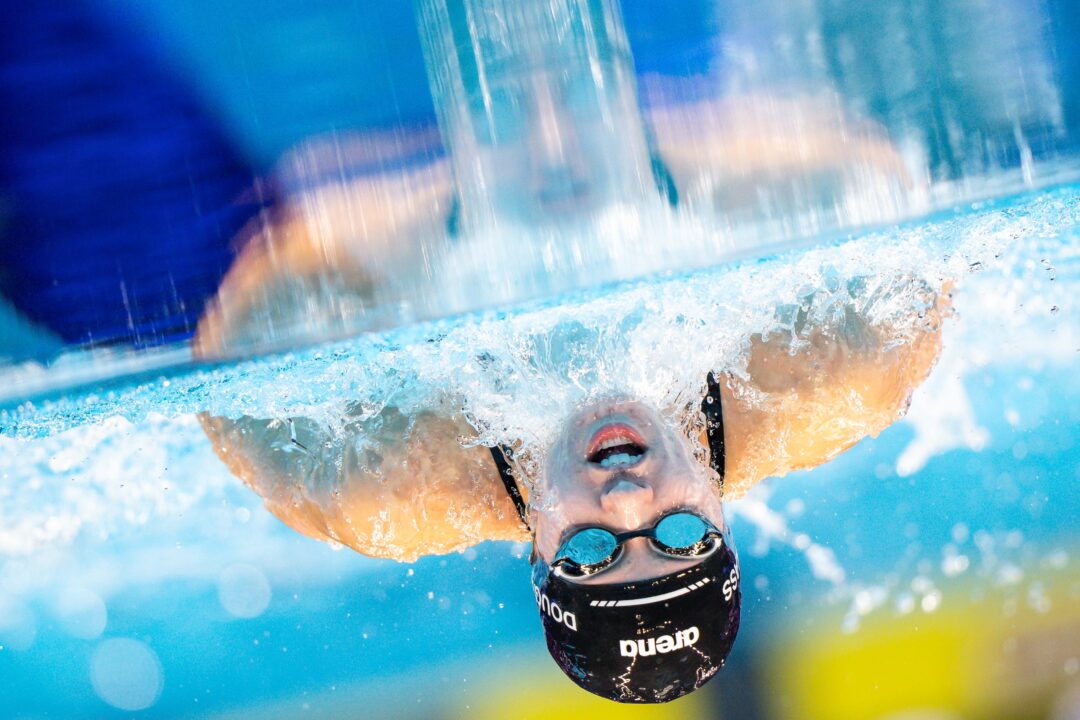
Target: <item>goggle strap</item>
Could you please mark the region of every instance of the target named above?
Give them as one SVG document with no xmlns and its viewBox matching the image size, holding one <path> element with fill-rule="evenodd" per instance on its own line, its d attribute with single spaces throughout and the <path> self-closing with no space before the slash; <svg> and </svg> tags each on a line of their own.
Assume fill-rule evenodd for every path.
<svg viewBox="0 0 1080 720">
<path fill-rule="evenodd" d="M 707 393 L 702 402 L 701 408 L 706 420 L 706 432 L 710 455 L 709 460 L 710 466 L 718 475 L 721 494 L 723 493 L 726 463 L 726 456 L 723 417 L 720 386 L 713 373 L 709 372 L 707 376 Z"/>
<path fill-rule="evenodd" d="M 527 529 L 531 530 L 527 518 L 527 508 L 508 459 L 513 457 L 513 452 L 508 446 L 498 445 L 489 448 L 492 456 L 505 489 L 513 503 L 520 519 Z"/>
</svg>

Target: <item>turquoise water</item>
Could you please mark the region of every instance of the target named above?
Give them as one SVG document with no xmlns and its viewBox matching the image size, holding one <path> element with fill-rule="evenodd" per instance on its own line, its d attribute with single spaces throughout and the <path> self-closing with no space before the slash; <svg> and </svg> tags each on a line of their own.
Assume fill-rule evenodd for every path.
<svg viewBox="0 0 1080 720">
<path fill-rule="evenodd" d="M 956 288 L 940 360 L 903 419 L 818 469 L 764 482 L 727 508 L 744 565 L 744 628 L 726 669 L 701 692 L 661 709 L 681 718 L 1080 718 L 1080 452 L 1077 448 L 1080 251 L 1078 10 L 1062 0 L 892 0 L 885 2 L 542 0 L 534 9 L 621 7 L 630 52 L 619 51 L 601 103 L 586 86 L 610 47 L 581 64 L 548 58 L 577 142 L 565 156 L 588 164 L 586 193 L 620 189 L 586 221 L 528 209 L 524 120 L 533 68 L 493 69 L 496 87 L 460 95 L 442 59 L 492 37 L 521 0 L 343 2 L 116 0 L 36 5 L 0 0 L 0 96 L 0 275 L 0 717 L 482 717 L 620 717 L 625 709 L 580 693 L 547 658 L 527 580 L 528 545 L 498 542 L 408 563 L 374 560 L 302 537 L 275 519 L 214 454 L 195 413 L 307 419 L 334 440 L 345 416 L 373 417 L 389 403 L 409 411 L 455 395 L 483 443 L 510 443 L 533 472 L 567 410 L 604 393 L 632 394 L 692 427 L 707 371 L 745 372 L 749 336 L 798 337 L 798 324 L 832 323 L 851 305 L 902 343 L 926 328 L 925 314 L 939 289 Z M 415 256 L 361 265 L 387 276 L 371 303 L 329 293 L 331 317 L 253 326 L 258 355 L 194 365 L 189 341 L 254 224 L 266 231 L 290 211 L 357 251 L 365 183 L 379 177 L 401 180 L 393 200 L 424 202 L 417 167 L 448 160 L 493 178 L 438 220 L 434 236 L 409 235 Z M 517 152 L 492 162 L 467 141 L 473 124 Z M 490 11 L 446 24 L 409 9 L 445 5 Z M 469 216 L 497 195 L 499 208 L 486 223 Z M 524 49 L 543 37 L 542 24 L 515 37 Z M 302 294 L 269 310 L 312 309 Z M 652 180 L 672 206 L 655 207 Z"/>
<path fill-rule="evenodd" d="M 621 379 L 650 400 L 693 392 L 678 373 L 700 377 L 701 363 L 737 363 L 742 336 L 783 327 L 781 308 L 806 287 L 823 289 L 822 313 L 850 278 L 956 280 L 956 316 L 946 323 L 943 355 L 930 379 L 916 393 L 906 418 L 819 469 L 765 482 L 728 509 L 745 568 L 745 627 L 724 676 L 704 691 L 709 706 L 768 713 L 761 671 L 772 644 L 826 622 L 839 638 L 883 618 L 896 623 L 972 602 L 1007 624 L 1019 606 L 1049 618 L 1080 599 L 1079 376 L 1080 186 L 1070 185 L 956 209 L 922 221 L 694 273 L 616 285 L 504 311 L 471 315 L 255 359 L 209 366 L 133 366 L 119 379 L 78 384 L 103 356 L 66 357 L 47 371 L 31 364 L 5 369 L 4 386 L 25 388 L 22 396 L 6 395 L 0 418 L 0 706 L 12 717 L 207 716 L 252 713 L 283 717 L 358 713 L 406 717 L 460 716 L 489 700 L 485 679 L 542 684 L 551 678 L 527 580 L 527 546 L 499 542 L 410 564 L 372 560 L 301 537 L 274 519 L 215 457 L 193 413 L 333 418 L 345 403 L 421 403 L 437 382 L 467 390 L 485 438 L 544 444 L 553 410 Z M 1060 632 L 1051 677 L 1055 694 L 1075 684 L 1079 639 L 1070 625 Z M 899 282 L 883 289 L 883 315 L 903 319 L 912 307 Z M 633 381 L 645 363 L 671 372 L 665 388 Z M 581 355 L 582 336 L 601 340 Z M 495 372 L 474 372 L 478 357 Z"/>
</svg>

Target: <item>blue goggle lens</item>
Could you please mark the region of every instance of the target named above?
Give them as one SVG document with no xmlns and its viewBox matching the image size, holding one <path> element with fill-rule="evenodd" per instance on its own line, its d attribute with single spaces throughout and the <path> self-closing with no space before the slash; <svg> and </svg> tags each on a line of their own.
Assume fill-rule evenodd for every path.
<svg viewBox="0 0 1080 720">
<path fill-rule="evenodd" d="M 655 539 L 669 548 L 679 550 L 689 549 L 704 540 L 710 528 L 704 520 L 696 515 L 689 513 L 674 513 L 663 518 L 655 528 Z"/>
<path fill-rule="evenodd" d="M 685 553 L 696 554 L 699 545 L 708 540 L 710 533 L 717 533 L 704 519 L 692 513 L 680 512 L 667 515 L 650 531 L 630 534 L 638 534 L 650 537 L 660 549 L 678 555 Z M 583 568 L 605 565 L 612 561 L 619 547 L 619 539 L 614 533 L 602 528 L 586 528 L 572 535 L 560 549 L 556 561 L 567 561 Z"/>
<path fill-rule="evenodd" d="M 569 539 L 562 549 L 560 556 L 582 566 L 599 564 L 609 559 L 615 552 L 617 548 L 617 539 L 611 532 L 601 528 L 589 528 L 578 532 Z"/>
</svg>

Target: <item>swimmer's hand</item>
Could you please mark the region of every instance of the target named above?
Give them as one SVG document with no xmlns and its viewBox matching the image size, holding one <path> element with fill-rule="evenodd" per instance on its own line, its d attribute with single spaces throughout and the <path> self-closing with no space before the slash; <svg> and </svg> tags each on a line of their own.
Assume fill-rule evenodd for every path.
<svg viewBox="0 0 1080 720">
<path fill-rule="evenodd" d="M 896 212 L 895 206 L 915 186 L 903 159 L 882 129 L 867 121 L 857 121 L 848 117 L 835 97 L 792 98 L 763 95 L 748 95 L 656 107 L 648 113 L 658 152 L 687 205 L 700 211 L 710 209 L 727 214 L 761 206 L 775 212 L 798 211 L 802 203 L 811 202 L 826 192 L 832 199 L 828 206 L 845 197 L 874 200 L 857 204 L 864 212 L 878 215 L 851 218 L 862 223 Z"/>
<path fill-rule="evenodd" d="M 727 488 L 737 497 L 760 479 L 820 465 L 867 436 L 875 436 L 906 413 L 913 392 L 926 378 L 940 354 L 942 322 L 951 312 L 951 282 L 937 292 L 918 279 L 896 277 L 882 284 L 905 297 L 904 313 L 877 321 L 866 297 L 837 309 L 831 320 L 817 324 L 797 319 L 790 331 L 752 337 L 745 372 L 730 374 L 724 387 L 725 434 L 729 465 Z M 805 306 L 812 305 L 813 296 L 807 298 Z"/>
<path fill-rule="evenodd" d="M 451 198 L 449 171 L 441 162 L 418 169 L 321 185 L 290 198 L 272 219 L 253 222 L 242 236 L 243 250 L 227 274 L 198 327 L 192 346 L 195 357 L 220 357 L 341 335 L 355 329 L 371 306 L 385 277 L 419 248 L 421 238 L 442 236 Z"/>
</svg>

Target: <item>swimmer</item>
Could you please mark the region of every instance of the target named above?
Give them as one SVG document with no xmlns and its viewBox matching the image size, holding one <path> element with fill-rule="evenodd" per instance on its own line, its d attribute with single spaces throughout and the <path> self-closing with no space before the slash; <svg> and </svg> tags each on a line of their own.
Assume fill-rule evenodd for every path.
<svg viewBox="0 0 1080 720">
<path fill-rule="evenodd" d="M 904 334 L 853 302 L 817 325 L 797 321 L 793 333 L 745 338 L 748 349 L 741 372 L 722 367 L 699 378 L 695 412 L 672 413 L 625 392 L 593 398 L 557 419 L 558 432 L 527 461 L 514 452 L 521 438 L 507 437 L 486 447 L 463 410 L 470 400 L 448 389 L 434 390 L 424 408 L 396 407 L 390 397 L 378 410 L 350 404 L 337 432 L 317 418 L 201 417 L 215 450 L 231 471 L 262 496 L 269 510 L 291 527 L 311 537 L 348 546 L 366 555 L 410 561 L 422 555 L 459 551 L 484 540 L 532 541 L 532 584 L 551 655 L 571 680 L 590 692 L 621 702 L 665 702 L 697 689 L 721 668 L 737 635 L 741 611 L 740 570 L 723 507 L 762 479 L 822 464 L 869 434 L 874 436 L 904 413 L 911 391 L 926 377 L 940 350 L 940 326 L 948 301 L 938 296 L 924 306 L 918 332 Z M 468 228 L 482 222 L 551 223 L 612 203 L 658 196 L 644 130 L 633 120 L 593 123 L 594 112 L 574 112 L 576 102 L 607 113 L 634 97 L 619 35 L 600 37 L 598 65 L 575 45 L 575 32 L 534 34 L 557 39 L 518 53 L 491 27 L 491 75 L 514 85 L 518 94 L 488 94 L 465 115 L 441 118 L 451 151 L 451 167 L 435 164 L 360 180 L 320 195 L 314 211 L 293 208 L 247 245 L 200 324 L 193 346 L 198 357 L 221 357 L 319 317 L 341 318 L 363 310 L 385 271 L 420 237 L 447 236 L 450 224 Z M 501 9 L 522 26 L 552 18 L 527 11 L 550 3 L 516 2 Z M 589 76 L 598 67 L 605 81 L 565 92 L 566 77 Z M 514 144 L 501 145 L 494 127 L 502 117 L 513 117 Z M 565 2 L 571 27 L 587 3 Z M 687 152 L 679 162 L 680 175 L 692 176 Z M 593 155 L 576 142 L 587 134 L 589 147 L 604 150 Z M 492 195 L 481 191 L 494 177 L 500 181 Z M 612 33 L 618 22 L 592 24 Z"/>
<path fill-rule="evenodd" d="M 465 398 L 434 394 L 427 409 L 413 413 L 388 405 L 372 416 L 361 406 L 348 408 L 343 432 L 330 432 L 318 418 L 202 417 L 216 451 L 232 472 L 264 498 L 267 508 L 291 527 L 311 537 L 348 546 L 366 555 L 408 561 L 423 555 L 459 551 L 484 540 L 533 541 L 533 581 L 550 652 L 570 678 L 591 692 L 627 703 L 668 701 L 698 687 L 721 666 L 738 630 L 740 570 L 722 508 L 760 480 L 823 463 L 867 435 L 875 435 L 903 414 L 911 392 L 928 373 L 940 348 L 940 308 L 929 309 L 924 332 L 900 344 L 890 327 L 877 326 L 852 307 L 836 325 L 805 329 L 805 348 L 791 355 L 789 337 L 752 338 L 745 378 L 733 372 L 702 380 L 701 414 L 687 422 L 630 396 L 598 400 L 569 412 L 533 476 L 509 449 L 480 447 L 477 430 L 461 412 Z M 710 449 L 700 460 L 696 448 Z"/>
</svg>

